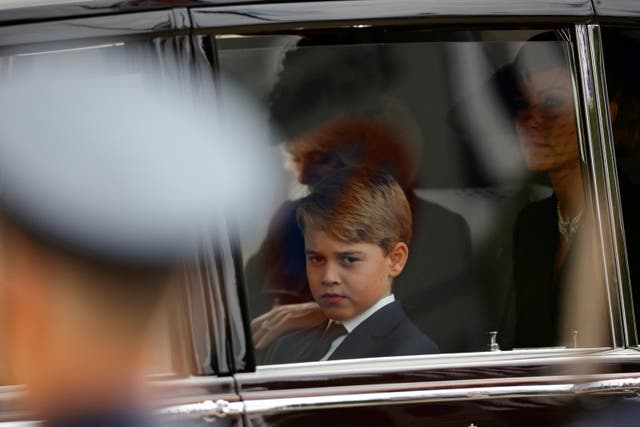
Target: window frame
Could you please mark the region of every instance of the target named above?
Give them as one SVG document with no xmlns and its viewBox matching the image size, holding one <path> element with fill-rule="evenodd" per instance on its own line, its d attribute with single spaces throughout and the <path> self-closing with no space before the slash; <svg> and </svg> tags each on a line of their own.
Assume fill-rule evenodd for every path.
<svg viewBox="0 0 640 427">
<path fill-rule="evenodd" d="M 589 23 L 593 11 L 589 2 L 541 2 L 529 3 L 522 16 L 517 16 L 518 24 L 505 25 L 504 15 L 494 9 L 505 4 L 503 0 L 496 0 L 485 4 L 483 11 L 474 16 L 462 15 L 457 16 L 446 4 L 437 1 L 428 3 L 403 0 L 395 8 L 393 13 L 383 7 L 383 1 L 332 1 L 332 8 L 325 8 L 316 20 L 311 21 L 319 2 L 292 4 L 266 4 L 194 8 L 190 10 L 194 25 L 193 38 L 194 47 L 209 37 L 211 48 L 206 62 L 217 63 L 215 36 L 227 34 L 251 35 L 256 34 L 272 34 L 287 30 L 303 30 L 379 26 L 407 26 L 438 30 L 481 29 L 565 28 L 570 29 L 578 102 L 576 110 L 579 132 L 579 146 L 583 167 L 583 178 L 592 199 L 596 223 L 598 247 L 602 253 L 604 278 L 607 287 L 608 307 L 612 347 L 593 349 L 596 353 L 605 350 L 617 350 L 637 345 L 632 306 L 629 312 L 630 286 L 625 277 L 625 257 L 623 233 L 618 216 L 619 204 L 612 153 L 612 138 L 604 129 L 610 128 L 610 119 L 606 105 L 606 94 L 603 90 L 604 73 L 600 50 L 599 25 Z M 520 358 L 532 350 L 513 350 L 513 360 Z M 524 10 L 524 4 L 518 3 L 513 16 Z M 433 13 L 428 18 L 417 12 L 416 8 Z M 250 372 L 256 367 L 248 365 L 246 369 L 237 372 Z M 557 15 L 549 12 L 553 7 L 559 7 Z M 253 349 L 252 341 L 247 341 L 248 348 Z M 249 326 L 245 324 L 245 336 Z M 239 293 L 246 294 L 244 287 Z"/>
<path fill-rule="evenodd" d="M 252 383 L 257 385 L 278 383 L 275 388 L 287 389 L 293 379 L 320 384 L 330 375 L 357 378 L 371 391 L 385 390 L 376 382 L 383 378 L 388 385 L 393 381 L 399 382 L 414 374 L 415 389 L 424 388 L 424 369 L 432 371 L 434 375 L 450 379 L 452 367 L 477 376 L 476 384 L 498 384 L 506 382 L 516 387 L 543 380 L 536 373 L 535 367 L 547 368 L 558 364 L 575 362 L 577 358 L 614 367 L 612 373 L 592 378 L 600 380 L 617 376 L 623 380 L 638 363 L 638 352 L 622 348 L 637 345 L 632 306 L 629 314 L 630 286 L 624 268 L 626 260 L 618 194 L 610 119 L 608 110 L 599 25 L 586 23 L 593 18 L 590 1 L 557 2 L 544 0 L 544 5 L 567 4 L 565 9 L 551 20 L 554 24 L 574 26 L 574 47 L 578 60 L 580 96 L 585 96 L 588 102 L 580 102 L 580 120 L 591 118 L 585 137 L 581 139 L 581 148 L 589 159 L 587 176 L 595 189 L 595 199 L 606 204 L 599 212 L 598 223 L 605 238 L 600 246 L 604 251 L 607 247 L 612 254 L 605 266 L 610 286 L 617 289 L 614 299 L 621 298 L 619 309 L 611 308 L 611 323 L 617 323 L 620 333 L 613 348 L 600 349 L 526 350 L 498 353 L 471 353 L 314 363 L 257 368 L 251 361 L 252 349 L 242 279 L 238 280 L 237 296 L 225 298 L 226 309 L 239 301 L 245 316 L 240 324 L 226 324 L 226 328 L 238 328 L 248 341 L 247 354 L 233 348 L 233 357 L 245 358 L 246 364 L 234 377 L 190 377 L 181 382 L 159 380 L 157 386 L 171 389 L 162 404 L 186 403 L 212 394 L 219 398 L 232 400 L 237 398 L 236 390 L 243 395 L 244 402 L 239 400 L 230 402 L 238 412 L 226 412 L 228 402 L 220 401 L 215 411 L 205 405 L 202 412 L 190 405 L 184 413 L 195 416 L 247 415 L 247 408 L 259 417 L 261 409 L 259 398 L 272 390 L 250 389 Z M 484 15 L 464 18 L 466 10 L 457 16 L 424 17 L 403 12 L 402 5 L 410 3 L 423 5 L 426 13 L 428 8 L 423 1 L 396 0 L 393 8 L 400 12 L 392 19 L 386 20 L 381 10 L 376 19 L 370 15 L 372 25 L 383 22 L 387 24 L 420 24 L 446 27 L 446 23 L 460 25 L 463 20 L 471 24 L 486 23 L 501 26 L 514 22 L 513 16 Z M 358 25 L 363 22 L 355 12 L 350 16 L 354 21 L 343 21 L 344 16 L 337 12 L 333 18 L 320 23 L 290 21 L 291 17 L 283 16 L 269 24 L 275 29 L 287 27 L 305 28 Z M 0 386 L 0 404 L 4 409 L 0 421 L 24 419 L 25 414 L 13 402 L 19 400 L 22 386 Z M 198 40 L 211 32 L 211 27 L 200 23 L 194 25 L 191 47 L 198 66 L 205 69 L 216 61 L 208 52 L 198 50 Z M 219 28 L 220 33 L 250 30 L 260 21 L 260 31 L 264 30 L 264 21 L 250 16 L 250 12 L 267 5 L 225 7 L 226 13 L 244 11 L 248 14 L 246 22 L 238 27 Z M 539 16 L 519 16 L 520 21 L 534 25 L 549 20 L 539 2 L 518 1 L 539 9 Z M 287 393 L 280 393 L 284 398 L 272 403 L 271 411 L 293 411 L 301 408 L 274 405 L 288 402 Z M 488 388 L 478 388 L 475 395 L 460 395 L 458 400 L 478 400 L 486 398 Z M 640 384 L 622 381 L 617 385 L 611 386 L 609 390 L 638 389 Z M 429 384 L 431 388 L 460 387 L 462 383 L 454 380 Z M 370 12 L 370 4 L 379 2 L 360 1 L 356 6 L 363 16 Z M 51 26 L 66 34 L 75 31 L 62 20 Z M 508 10 L 514 2 L 493 0 L 491 4 L 503 4 L 502 10 Z M 342 390 L 346 396 L 359 391 L 347 385 Z M 199 11 L 214 11 L 222 8 L 192 9 L 192 16 L 197 16 Z M 306 7 L 300 4 L 268 6 L 272 8 Z M 486 378 L 499 371 L 501 377 L 487 383 Z M 581 6 L 580 13 L 574 16 L 570 4 Z M 397 400 L 378 401 L 377 405 L 398 404 Z M 349 402 L 325 407 L 338 408 L 349 406 Z M 346 2 L 337 1 L 326 13 Z M 238 255 L 233 248 L 238 278 Z M 176 34 L 186 35 L 189 31 L 183 27 Z M 152 34 L 156 29 L 148 27 L 143 34 Z M 47 33 L 47 39 L 55 38 L 55 33 Z M 321 395 L 327 396 L 331 391 L 321 390 Z M 616 0 L 621 4 L 635 0 Z M 180 16 L 185 17 L 186 9 L 181 9 Z M 113 22 L 118 23 L 118 16 L 113 16 Z M 166 12 L 172 14 L 180 8 Z M 223 339 L 228 340 L 228 330 Z M 571 377 L 560 379 L 570 381 Z"/>
<path fill-rule="evenodd" d="M 588 131 L 585 136 L 586 142 L 582 148 L 586 150 L 587 168 L 585 178 L 589 179 L 593 201 L 596 205 L 596 213 L 602 217 L 597 223 L 600 235 L 602 254 L 605 265 L 605 278 L 609 294 L 610 318 L 614 341 L 617 347 L 634 347 L 638 345 L 625 242 L 620 196 L 618 184 L 612 127 L 610 114 L 602 49 L 602 38 L 599 24 L 576 25 L 576 32 L 583 101 L 581 103 L 583 120 Z"/>
</svg>

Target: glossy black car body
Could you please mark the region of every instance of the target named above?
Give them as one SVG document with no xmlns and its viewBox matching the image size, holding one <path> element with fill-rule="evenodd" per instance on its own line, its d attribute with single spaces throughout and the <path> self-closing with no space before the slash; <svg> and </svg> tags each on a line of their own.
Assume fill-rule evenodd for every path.
<svg viewBox="0 0 640 427">
<path fill-rule="evenodd" d="M 171 57 L 177 74 L 181 65 L 195 66 L 202 75 L 184 75 L 185 79 L 205 79 L 218 65 L 215 36 L 229 34 L 267 34 L 290 30 L 347 30 L 359 27 L 438 29 L 475 29 L 568 28 L 576 47 L 580 117 L 584 128 L 583 154 L 594 201 L 602 214 L 597 223 L 602 238 L 604 275 L 609 290 L 611 346 L 606 348 L 550 349 L 417 356 L 359 361 L 343 361 L 277 366 L 256 367 L 250 332 L 240 257 L 233 244 L 214 261 L 219 271 L 231 272 L 235 280 L 212 279 L 201 289 L 211 303 L 198 308 L 204 314 L 202 323 L 184 310 L 174 313 L 174 344 L 183 357 L 172 361 L 172 375 L 161 375 L 150 383 L 158 395 L 159 411 L 169 416 L 205 418 L 234 425 L 399 425 L 457 425 L 461 426 L 560 425 L 571 420 L 584 400 L 598 402 L 632 396 L 640 389 L 640 363 L 616 174 L 602 56 L 602 26 L 640 27 L 640 4 L 634 0 L 485 0 L 353 0 L 285 2 L 225 1 L 110 1 L 100 0 L 12 6 L 0 5 L 0 56 L 29 53 L 54 42 L 67 50 L 126 41 L 156 41 L 161 56 Z M 30 421 L 20 404 L 20 386 L 0 387 L 0 421 Z"/>
</svg>

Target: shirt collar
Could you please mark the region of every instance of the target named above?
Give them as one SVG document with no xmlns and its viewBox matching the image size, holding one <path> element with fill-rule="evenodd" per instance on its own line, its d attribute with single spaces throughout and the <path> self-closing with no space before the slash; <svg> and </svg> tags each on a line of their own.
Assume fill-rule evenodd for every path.
<svg viewBox="0 0 640 427">
<path fill-rule="evenodd" d="M 393 294 L 388 295 L 379 300 L 368 309 L 351 319 L 341 322 L 349 334 L 361 323 L 377 311 L 383 307 L 395 301 L 395 298 Z"/>
</svg>

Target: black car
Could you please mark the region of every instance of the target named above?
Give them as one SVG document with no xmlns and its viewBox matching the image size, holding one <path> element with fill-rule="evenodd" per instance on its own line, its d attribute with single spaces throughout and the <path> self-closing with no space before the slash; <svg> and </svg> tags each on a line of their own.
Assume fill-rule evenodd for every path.
<svg viewBox="0 0 640 427">
<path fill-rule="evenodd" d="M 272 211 L 259 213 L 263 222 L 240 230 L 229 221 L 228 236 L 190 268 L 157 322 L 149 385 L 160 416 L 238 425 L 457 425 L 462 426 L 561 425 L 623 401 L 631 404 L 640 388 L 640 363 L 635 312 L 639 309 L 637 192 L 639 187 L 640 111 L 640 3 L 630 0 L 352 0 L 291 2 L 206 0 L 94 1 L 0 3 L 0 80 L 38 68 L 42 55 L 107 62 L 114 51 L 125 51 L 134 59 L 122 73 L 144 80 L 143 66 L 152 66 L 198 90 L 188 96 L 214 98 L 224 85 L 239 87 L 267 111 L 275 126 L 271 151 L 285 153 L 290 185 Z M 413 237 L 406 269 L 394 282 L 394 293 L 413 323 L 439 346 L 439 354 L 395 356 L 268 365 L 268 344 L 253 345 L 251 321 L 277 307 L 312 303 L 304 272 L 305 252 L 285 252 L 304 244 L 294 225 L 296 200 L 305 194 L 318 167 L 336 160 L 326 155 L 337 147 L 298 150 L 317 130 L 336 131 L 330 126 L 349 116 L 381 121 L 403 143 L 390 149 L 373 137 L 385 160 L 404 149 L 406 162 L 400 167 L 413 212 Z M 0 359 L 0 423 L 35 422 L 21 401 L 22 386 L 7 383 Z M 254 325 L 254 333 L 268 331 L 275 319 L 262 316 Z"/>
</svg>

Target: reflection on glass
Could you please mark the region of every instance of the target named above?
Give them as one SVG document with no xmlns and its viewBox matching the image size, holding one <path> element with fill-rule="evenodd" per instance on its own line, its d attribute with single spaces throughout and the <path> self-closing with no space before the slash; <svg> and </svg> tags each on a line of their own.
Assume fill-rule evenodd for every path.
<svg viewBox="0 0 640 427">
<path fill-rule="evenodd" d="M 573 293 L 571 282 L 579 280 L 575 270 L 578 264 L 592 258 L 584 258 L 591 245 L 592 223 L 585 202 L 578 146 L 573 90 L 567 49 L 554 33 L 542 33 L 523 46 L 514 61 L 514 70 L 516 78 L 515 127 L 527 168 L 533 172 L 542 172 L 547 176 L 553 192 L 550 196 L 528 205 L 519 213 L 514 230 L 514 283 L 516 299 L 516 320 L 515 347 L 545 347 L 557 345 L 573 346 L 573 331 L 582 332 L 581 342 L 586 343 L 589 327 L 581 325 L 561 311 L 571 309 L 565 302 L 579 300 Z M 605 301 L 594 297 L 594 301 Z"/>
<path fill-rule="evenodd" d="M 305 238 L 295 223 L 300 198 L 342 167 L 366 167 L 390 172 L 403 189 L 412 209 L 413 233 L 406 268 L 393 281 L 393 293 L 417 327 L 434 340 L 442 352 L 484 351 L 490 343 L 489 331 L 496 331 L 500 348 L 573 345 L 574 330 L 580 333 L 579 345 L 590 345 L 588 326 L 564 313 L 565 302 L 581 299 L 573 293 L 589 291 L 574 284 L 582 278 L 573 271 L 590 253 L 592 222 L 582 180 L 569 41 L 558 32 L 424 33 L 407 31 L 370 40 L 368 30 L 345 32 L 342 37 L 285 35 L 218 39 L 220 68 L 266 104 L 283 133 L 278 140 L 291 174 L 292 190 L 277 212 L 265 217 L 266 236 L 260 247 L 243 246 L 255 347 L 268 348 L 280 335 L 319 324 L 325 320 L 309 293 L 304 261 Z M 603 292 L 598 273 L 591 271 L 597 292 Z M 266 72 L 256 73 L 257 64 L 270 64 Z M 598 299 L 592 312 L 601 319 Z"/>
</svg>

